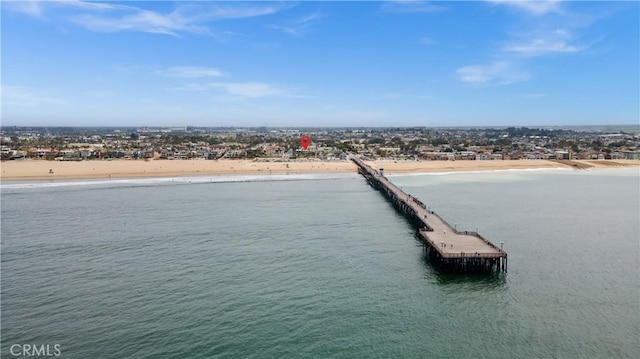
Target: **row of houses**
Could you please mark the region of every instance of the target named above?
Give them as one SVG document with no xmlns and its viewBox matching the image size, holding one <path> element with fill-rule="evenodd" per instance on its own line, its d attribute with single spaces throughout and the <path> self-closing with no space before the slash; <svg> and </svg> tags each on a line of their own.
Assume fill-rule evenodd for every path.
<svg viewBox="0 0 640 359">
<path fill-rule="evenodd" d="M 311 154 L 317 157 L 324 157 L 339 156 L 341 152 L 337 148 L 314 144 L 303 150 L 299 148 L 289 148 L 276 143 L 264 143 L 250 147 L 241 143 L 219 144 L 209 144 L 205 142 L 157 146 L 139 142 L 135 148 L 127 147 L 120 141 L 110 144 L 78 144 L 68 145 L 63 149 L 51 147 L 34 147 L 24 150 L 14 149 L 2 144 L 3 159 L 17 159 L 24 158 L 48 160 L 62 160 L 109 159 L 162 159 L 171 160 L 194 159 L 208 159 L 212 160 L 224 158 L 231 159 L 240 159 L 261 157 L 276 158 L 294 158 L 298 156 Z"/>
<path fill-rule="evenodd" d="M 364 139 L 338 140 L 316 138 L 305 151 L 296 146 L 294 141 L 273 141 L 250 145 L 239 142 L 231 142 L 211 144 L 205 141 L 187 141 L 180 143 L 166 143 L 157 137 L 140 135 L 128 137 L 117 137 L 105 135 L 102 139 L 95 136 L 83 138 L 87 140 L 103 141 L 90 143 L 72 141 L 65 143 L 63 147 L 48 147 L 12 148 L 6 145 L 1 145 L 2 159 L 14 159 L 27 158 L 49 160 L 111 159 L 115 158 L 134 159 L 163 159 L 170 160 L 193 159 L 212 159 L 295 158 L 299 156 L 321 158 L 340 158 L 347 151 L 354 151 L 368 158 L 380 158 L 447 161 L 460 160 L 500 160 L 541 159 L 545 160 L 610 159 L 640 159 L 640 152 L 635 148 L 626 148 L 622 147 L 618 150 L 605 149 L 601 151 L 590 149 L 575 151 L 564 149 L 551 149 L 537 144 L 529 143 L 514 147 L 501 148 L 493 144 L 463 146 L 462 144 L 452 147 L 447 144 L 437 146 L 431 145 L 421 145 L 412 147 L 397 145 L 398 141 L 392 141 L 395 145 L 379 143 L 369 143 Z"/>
<path fill-rule="evenodd" d="M 593 151 L 576 154 L 568 151 L 530 152 L 515 151 L 504 153 L 497 153 L 481 152 L 477 153 L 473 151 L 447 152 L 430 151 L 428 152 L 422 152 L 417 156 L 411 156 L 400 154 L 388 156 L 388 158 L 403 159 L 417 159 L 439 161 L 472 160 L 480 161 L 491 160 L 588 160 L 608 160 L 623 159 L 636 160 L 640 159 L 640 151 L 626 151 L 607 153 Z M 375 158 L 374 153 L 370 151 L 365 151 L 364 155 L 370 158 Z"/>
</svg>

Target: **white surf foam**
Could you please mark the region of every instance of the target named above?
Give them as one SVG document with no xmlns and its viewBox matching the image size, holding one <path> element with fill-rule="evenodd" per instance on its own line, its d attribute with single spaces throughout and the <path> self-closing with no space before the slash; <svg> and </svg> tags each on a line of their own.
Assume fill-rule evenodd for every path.
<svg viewBox="0 0 640 359">
<path fill-rule="evenodd" d="M 111 187 L 122 186 L 141 186 L 160 185 L 183 184 L 217 183 L 234 182 L 280 181 L 307 180 L 322 180 L 346 178 L 355 178 L 359 176 L 357 173 L 316 173 L 312 174 L 285 174 L 269 175 L 265 174 L 251 175 L 227 175 L 205 176 L 171 177 L 134 178 L 89 180 L 55 180 L 44 182 L 40 181 L 18 182 L 7 182 L 0 184 L 0 190 L 23 189 L 54 188 L 79 186 Z"/>
<path fill-rule="evenodd" d="M 464 174 L 479 174 L 486 173 L 484 174 L 498 173 L 510 173 L 529 172 L 560 171 L 575 171 L 571 168 L 532 168 L 528 169 L 506 169 L 484 170 L 455 171 L 441 172 L 425 172 L 407 173 L 385 174 L 386 177 L 394 177 L 417 176 L 442 176 Z"/>
</svg>

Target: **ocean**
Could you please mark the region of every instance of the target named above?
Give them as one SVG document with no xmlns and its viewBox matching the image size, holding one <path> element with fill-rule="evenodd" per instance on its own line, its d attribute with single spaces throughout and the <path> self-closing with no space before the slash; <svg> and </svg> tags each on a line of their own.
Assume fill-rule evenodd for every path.
<svg viewBox="0 0 640 359">
<path fill-rule="evenodd" d="M 1 187 L 1 355 L 8 358 L 25 349 L 48 350 L 62 358 L 595 358 L 640 358 L 640 174 L 638 169 L 605 169 L 584 171 L 562 170 L 510 171 L 389 176 L 392 181 L 419 199 L 459 229 L 477 230 L 496 245 L 502 241 L 509 257 L 507 274 L 446 274 L 430 264 L 410 224 L 358 174 L 200 177 L 98 181 L 3 183 Z"/>
</svg>

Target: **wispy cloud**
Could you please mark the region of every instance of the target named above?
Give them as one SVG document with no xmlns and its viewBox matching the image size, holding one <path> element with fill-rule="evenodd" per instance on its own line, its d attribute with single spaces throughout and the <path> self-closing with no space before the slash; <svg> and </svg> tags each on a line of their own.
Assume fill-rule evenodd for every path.
<svg viewBox="0 0 640 359">
<path fill-rule="evenodd" d="M 491 85 L 495 86 L 506 85 L 528 80 L 531 76 L 525 71 L 520 69 L 518 66 L 506 61 L 499 61 L 488 64 L 467 66 L 455 70 L 459 80 L 465 83 L 475 85 Z"/>
<path fill-rule="evenodd" d="M 241 83 L 217 83 L 211 84 L 215 87 L 222 89 L 231 94 L 251 98 L 270 97 L 284 95 L 285 91 L 275 86 L 269 84 L 256 82 L 243 82 Z"/>
<path fill-rule="evenodd" d="M 12 86 L 2 85 L 0 88 L 1 97 L 3 105 L 7 105 L 23 107 L 36 107 L 48 105 L 65 105 L 68 103 L 61 99 L 42 93 L 42 91 L 36 90 L 28 87 L 20 86 Z"/>
<path fill-rule="evenodd" d="M 289 22 L 284 25 L 280 24 L 270 24 L 266 25 L 267 28 L 284 32 L 284 33 L 295 36 L 300 36 L 306 34 L 312 26 L 316 23 L 318 19 L 322 18 L 326 15 L 319 12 L 315 12 L 304 16 Z"/>
<path fill-rule="evenodd" d="M 72 0 L 59 0 L 57 1 L 13 1 L 3 2 L 3 7 L 11 12 L 20 13 L 32 16 L 43 18 L 45 17 L 45 13 L 53 13 L 61 9 L 81 11 L 83 10 L 88 11 L 104 12 L 107 11 L 130 11 L 138 9 L 131 6 L 107 3 L 103 3 L 90 1 Z"/>
<path fill-rule="evenodd" d="M 222 70 L 213 67 L 193 66 L 173 66 L 155 72 L 156 75 L 182 80 L 182 84 L 175 88 L 180 91 L 197 92 L 214 92 L 227 94 L 239 98 L 257 98 L 283 96 L 294 97 L 288 91 L 279 86 L 262 82 L 250 81 L 230 81 L 226 82 L 218 81 L 207 81 L 206 79 L 228 76 Z"/>
<path fill-rule="evenodd" d="M 385 2 L 382 6 L 382 10 L 386 12 L 405 13 L 432 13 L 444 11 L 446 9 L 444 6 L 431 4 L 430 2 L 417 0 L 398 0 L 394 1 Z"/>
<path fill-rule="evenodd" d="M 204 92 L 205 91 L 220 90 L 228 94 L 248 98 L 257 98 L 283 96 L 287 96 L 288 92 L 277 86 L 265 83 L 257 82 L 211 82 L 207 83 L 197 83 L 187 84 L 180 87 L 177 89 L 184 91 Z"/>
<path fill-rule="evenodd" d="M 297 36 L 301 34 L 301 29 L 290 26 L 286 26 L 271 24 L 264 26 L 269 29 L 276 30 L 283 32 L 290 35 Z"/>
<path fill-rule="evenodd" d="M 176 36 L 181 32 L 203 33 L 207 33 L 206 28 L 195 26 L 174 17 L 156 13 L 151 11 L 138 11 L 137 13 L 116 17 L 108 17 L 89 14 L 75 16 L 70 20 L 74 23 L 92 31 L 101 32 L 137 31 L 142 32 L 171 35 Z"/>
<path fill-rule="evenodd" d="M 86 3 L 79 0 L 61 0 L 56 3 L 52 1 L 35 1 L 9 1 L 3 2 L 3 8 L 11 12 L 17 13 L 21 13 L 34 16 L 39 15 L 43 13 L 44 8 L 49 8 L 59 6 L 67 6 L 90 5 L 93 3 L 89 2 Z"/>
<path fill-rule="evenodd" d="M 170 35 L 177 36 L 182 33 L 194 33 L 214 35 L 210 27 L 211 22 L 228 19 L 238 19 L 264 16 L 277 13 L 295 6 L 291 3 L 246 3 L 220 2 L 210 3 L 206 2 L 184 3 L 178 3 L 174 9 L 166 12 L 153 11 L 137 6 L 107 3 L 71 0 L 67 1 L 23 2 L 7 2 L 7 10 L 41 18 L 58 18 L 78 25 L 92 31 L 101 32 L 135 31 Z"/>
<path fill-rule="evenodd" d="M 170 67 L 156 72 L 156 73 L 162 76 L 177 78 L 195 78 L 218 77 L 225 76 L 225 74 L 220 70 L 216 68 L 205 67 L 191 66 L 178 66 L 174 67 Z"/>
<path fill-rule="evenodd" d="M 579 13 L 556 0 L 540 1 L 498 0 L 488 0 L 491 4 L 508 6 L 525 13 L 516 17 L 523 22 L 519 28 L 529 29 L 517 34 L 511 33 L 509 39 L 504 42 L 502 46 L 495 48 L 490 55 L 494 61 L 483 65 L 475 65 L 463 67 L 456 70 L 456 75 L 460 81 L 470 84 L 481 85 L 502 85 L 525 81 L 531 78 L 530 74 L 525 70 L 535 58 L 543 56 L 578 54 L 588 49 L 602 38 L 586 43 L 575 39 L 574 32 L 595 22 L 597 18 L 587 13 Z M 534 20 L 529 18 L 535 16 Z"/>
<path fill-rule="evenodd" d="M 572 37 L 571 33 L 569 31 L 562 29 L 558 29 L 552 33 L 532 38 L 522 42 L 518 42 L 510 44 L 504 47 L 504 51 L 517 54 L 526 57 L 532 57 L 553 54 L 566 54 L 580 52 L 585 50 L 591 45 L 580 45 L 570 44 Z"/>
<path fill-rule="evenodd" d="M 542 1 L 520 0 L 488 0 L 488 2 L 497 5 L 503 5 L 508 6 L 527 13 L 538 16 L 547 14 L 551 13 L 555 13 L 562 12 L 562 8 L 559 0 L 546 0 Z"/>
<path fill-rule="evenodd" d="M 42 10 L 38 2 L 34 1 L 13 1 L 11 2 L 3 2 L 2 6 L 6 9 L 12 12 L 25 14 L 31 16 L 35 17 L 42 18 L 43 16 Z"/>
<path fill-rule="evenodd" d="M 506 51 L 520 54 L 526 56 L 538 56 L 547 54 L 562 53 L 573 53 L 585 50 L 589 46 L 580 46 L 570 45 L 563 41 L 550 41 L 543 39 L 535 39 L 528 43 L 510 45 L 505 48 Z"/>
<path fill-rule="evenodd" d="M 319 12 L 315 12 L 304 16 L 296 20 L 296 23 L 301 24 L 307 24 L 318 19 L 322 18 L 326 16 L 324 13 Z"/>
</svg>

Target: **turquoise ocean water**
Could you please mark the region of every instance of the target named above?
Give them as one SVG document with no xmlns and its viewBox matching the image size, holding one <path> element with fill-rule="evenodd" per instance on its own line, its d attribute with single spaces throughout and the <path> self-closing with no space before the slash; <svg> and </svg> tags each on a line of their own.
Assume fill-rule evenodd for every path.
<svg viewBox="0 0 640 359">
<path fill-rule="evenodd" d="M 59 345 L 61 358 L 399 358 L 640 358 L 640 175 L 637 169 L 608 169 L 595 171 L 546 170 L 391 176 L 391 181 L 417 197 L 459 229 L 476 230 L 496 244 L 503 240 L 509 256 L 509 272 L 497 275 L 448 275 L 429 264 L 412 228 L 379 193 L 371 189 L 359 175 L 317 175 L 206 177 L 93 181 L 3 183 L 1 198 L 1 356 L 11 358 L 10 348 L 16 344 Z"/>
</svg>

